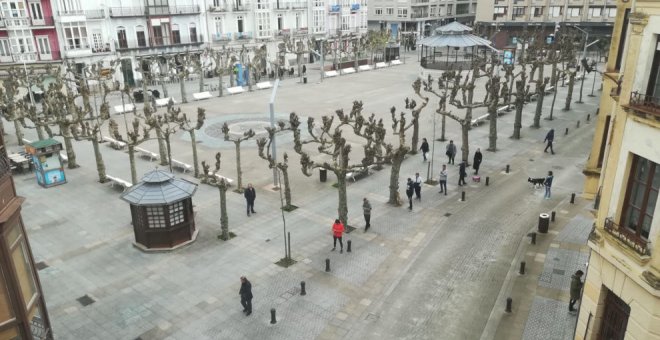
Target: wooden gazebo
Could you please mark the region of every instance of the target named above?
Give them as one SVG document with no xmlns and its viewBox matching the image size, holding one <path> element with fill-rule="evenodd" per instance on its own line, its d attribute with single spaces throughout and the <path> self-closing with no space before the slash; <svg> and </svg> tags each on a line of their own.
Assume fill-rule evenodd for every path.
<svg viewBox="0 0 660 340">
<path fill-rule="evenodd" d="M 134 246 L 144 251 L 165 251 L 179 248 L 193 242 L 196 238 L 198 232 L 195 227 L 192 197 L 198 185 L 184 179 L 175 178 L 171 173 L 156 169 L 145 174 L 141 182 L 135 185 L 129 190 L 121 195 L 121 198 L 130 204 L 135 238 Z"/>
<path fill-rule="evenodd" d="M 421 45 L 420 54 L 421 67 L 428 69 L 450 70 L 465 69 L 469 68 L 476 55 L 485 55 L 490 51 L 498 52 L 491 46 L 491 42 L 470 33 L 474 29 L 455 21 L 435 29 L 435 34 L 417 42 Z"/>
</svg>

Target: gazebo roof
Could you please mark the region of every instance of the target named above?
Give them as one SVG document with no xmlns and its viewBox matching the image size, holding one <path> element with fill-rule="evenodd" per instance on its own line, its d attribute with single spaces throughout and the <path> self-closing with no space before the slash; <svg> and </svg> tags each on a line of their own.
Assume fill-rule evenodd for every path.
<svg viewBox="0 0 660 340">
<path fill-rule="evenodd" d="M 418 44 L 430 47 L 463 47 L 484 46 L 492 48 L 490 41 L 469 33 L 474 29 L 456 21 L 455 21 L 435 29 L 435 35 L 423 39 L 418 42 Z"/>
<path fill-rule="evenodd" d="M 197 188 L 197 184 L 184 179 L 176 178 L 170 173 L 159 169 L 155 169 L 145 174 L 141 182 L 135 185 L 119 197 L 133 205 L 166 205 L 171 204 L 192 196 L 195 192 Z"/>
<path fill-rule="evenodd" d="M 435 29 L 435 32 L 439 34 L 454 34 L 458 33 L 462 34 L 464 33 L 473 31 L 472 27 L 467 26 L 456 21 L 455 21 L 448 24 L 442 26 Z"/>
</svg>

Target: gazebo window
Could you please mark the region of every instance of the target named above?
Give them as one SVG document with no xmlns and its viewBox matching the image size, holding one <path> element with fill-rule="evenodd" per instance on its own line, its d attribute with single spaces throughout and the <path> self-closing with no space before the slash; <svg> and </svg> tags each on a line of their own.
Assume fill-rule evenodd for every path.
<svg viewBox="0 0 660 340">
<path fill-rule="evenodd" d="M 149 228 L 163 228 L 167 227 L 163 207 L 159 206 L 155 206 L 153 207 L 146 207 L 147 216 L 148 224 Z"/>
<path fill-rule="evenodd" d="M 172 226 L 176 225 L 185 221 L 184 206 L 184 205 L 183 201 L 180 201 L 169 206 L 169 221 L 171 226 Z"/>
</svg>

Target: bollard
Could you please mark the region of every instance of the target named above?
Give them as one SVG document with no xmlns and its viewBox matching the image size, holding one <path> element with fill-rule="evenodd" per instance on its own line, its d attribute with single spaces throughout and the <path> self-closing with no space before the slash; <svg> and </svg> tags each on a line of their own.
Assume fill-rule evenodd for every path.
<svg viewBox="0 0 660 340">
<path fill-rule="evenodd" d="M 306 285 L 305 281 L 301 281 L 300 283 L 301 289 L 301 293 L 299 294 L 303 296 L 306 295 Z"/>
<path fill-rule="evenodd" d="M 569 128 L 566 128 L 565 131 L 565 135 L 567 135 L 569 131 Z"/>
<path fill-rule="evenodd" d="M 580 122 L 578 119 L 577 124 L 577 128 L 581 127 L 580 126 Z"/>
<path fill-rule="evenodd" d="M 508 174 L 510 169 L 510 167 L 508 163 L 506 166 L 505 172 Z"/>
<path fill-rule="evenodd" d="M 506 301 L 506 307 L 505 312 L 507 313 L 511 313 L 512 311 L 512 298 L 508 297 Z"/>
<path fill-rule="evenodd" d="M 536 236 L 537 236 L 536 232 L 533 232 L 528 235 L 531 237 L 531 244 L 534 245 L 536 244 Z"/>
<path fill-rule="evenodd" d="M 551 222 L 555 222 L 556 213 L 557 212 L 553 211 L 551 213 Z"/>
<path fill-rule="evenodd" d="M 485 185 L 488 186 L 489 184 L 489 177 L 486 177 L 485 181 Z"/>
<path fill-rule="evenodd" d="M 466 194 L 465 191 L 462 191 L 461 196 L 461 201 L 465 202 L 464 201 L 467 199 L 465 198 Z"/>
<path fill-rule="evenodd" d="M 275 324 L 277 323 L 276 318 L 276 310 L 273 308 L 272 307 L 270 311 L 271 313 L 271 319 L 270 324 Z"/>
<path fill-rule="evenodd" d="M 352 242 L 353 241 L 349 240 L 347 242 L 347 252 L 350 253 L 351 251 L 351 246 Z"/>
<path fill-rule="evenodd" d="M 571 196 L 570 203 L 573 204 L 575 203 L 575 193 L 572 193 Z"/>
<path fill-rule="evenodd" d="M 525 273 L 525 269 L 526 263 L 525 261 L 521 261 L 520 264 L 519 274 L 522 275 L 526 274 Z"/>
<path fill-rule="evenodd" d="M 325 263 L 326 261 L 326 266 L 325 270 L 326 272 L 330 272 L 330 259 L 328 258 L 326 258 Z"/>
<path fill-rule="evenodd" d="M 588 114 L 586 118 L 586 121 L 589 122 L 590 120 L 590 114 Z"/>
</svg>

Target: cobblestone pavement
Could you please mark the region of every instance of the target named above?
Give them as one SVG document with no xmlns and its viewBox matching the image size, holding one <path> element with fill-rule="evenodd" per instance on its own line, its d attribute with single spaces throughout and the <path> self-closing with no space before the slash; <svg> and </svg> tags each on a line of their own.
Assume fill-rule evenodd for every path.
<svg viewBox="0 0 660 340">
<path fill-rule="evenodd" d="M 257 189 L 256 214 L 246 217 L 243 195 L 227 192 L 230 227 L 238 236 L 227 242 L 218 241 L 219 225 L 218 190 L 201 184 L 193 199 L 199 236 L 194 243 L 175 252 L 146 254 L 132 246 L 133 234 L 128 207 L 108 184 L 98 183 L 91 143 L 75 142 L 80 169 L 66 169 L 68 184 L 46 189 L 38 187 L 32 174 L 16 175 L 17 192 L 27 199 L 22 211 L 36 261 L 47 267 L 39 271 L 56 339 L 372 339 L 477 339 L 485 327 L 522 236 L 534 225 L 539 212 L 552 210 L 581 185 L 581 168 L 591 141 L 592 125 L 584 124 L 579 133 L 573 133 L 576 118 L 594 112 L 598 98 L 585 98 L 586 103 L 567 113 L 556 110 L 554 121 L 543 121 L 543 130 L 524 128 L 522 141 L 508 139 L 514 115 L 501 116 L 498 153 L 486 152 L 488 128 L 481 127 L 471 130 L 471 148 L 481 147 L 484 154 L 482 177 L 490 176 L 490 186 L 473 182 L 462 188 L 456 187 L 458 166 L 449 166 L 449 196 L 439 195 L 435 187 L 424 185 L 422 202 L 415 201 L 414 211 L 387 206 L 389 167 L 348 185 L 349 223 L 358 228 L 343 239 L 352 242 L 352 253 L 331 252 L 330 226 L 336 215 L 337 190 L 331 186 L 333 178 L 325 183 L 301 175 L 291 141 L 283 137 L 277 149 L 289 152 L 293 201 L 300 208 L 285 215 L 287 232 L 291 232 L 294 265 L 286 269 L 273 264 L 283 256 L 283 229 L 279 193 L 271 190 L 272 173 L 257 155 L 254 143 L 246 142 L 242 150 L 244 183 L 252 182 Z M 344 76 L 302 86 L 293 80 L 284 81 L 275 106 L 278 112 L 298 111 L 301 116 L 318 117 L 350 104 L 353 99 L 364 100 L 366 112 L 376 112 L 377 118 L 389 119 L 389 106 L 402 107 L 404 97 L 414 97 L 409 85 L 419 74 L 418 66 L 411 62 L 389 69 Z M 266 119 L 268 91 L 255 92 L 181 105 L 185 112 L 192 112 L 198 105 L 206 108 L 209 122 L 247 118 Z M 222 174 L 235 179 L 234 150 L 211 136 L 199 145 L 200 160 L 212 160 L 214 152 L 223 151 Z M 102 146 L 107 173 L 125 179 L 130 178 L 126 153 Z M 550 168 L 556 170 L 553 200 L 542 200 L 542 192 L 527 185 L 527 176 L 543 176 Z M 241 312 L 238 293 L 240 275 L 245 275 L 253 282 L 254 314 L 246 318 Z M 542 154 L 542 139 L 550 126 L 561 132 L 570 126 L 571 134 L 556 137 L 556 156 Z M 175 159 L 192 163 L 192 151 L 184 133 L 171 140 Z M 412 155 L 402 164 L 401 179 L 419 172 L 426 178 L 427 165 L 419 155 Z M 368 197 L 373 205 L 372 228 L 365 234 L 361 211 L 362 197 Z M 432 136 L 431 107 L 422 116 L 420 136 Z M 434 175 L 444 160 L 444 143 L 436 142 Z M 139 175 L 155 167 L 156 162 L 141 159 L 136 163 Z M 447 137 L 459 141 L 458 125 L 448 120 Z M 10 150 L 18 148 L 10 130 L 6 139 Z M 530 121 L 534 104 L 526 106 L 524 126 Z M 299 296 L 299 281 L 307 282 L 307 296 Z M 277 309 L 277 324 L 270 324 L 270 308 Z M 88 295 L 94 302 L 84 306 L 77 299 Z M 157 152 L 155 140 L 140 146 Z M 330 258 L 332 271 L 325 273 L 325 259 Z M 463 190 L 467 193 L 467 202 L 458 201 Z M 28 130 L 25 138 L 35 139 L 34 131 Z M 503 172 L 506 163 L 512 166 L 509 175 Z M 176 175 L 195 181 L 189 173 Z"/>
</svg>

